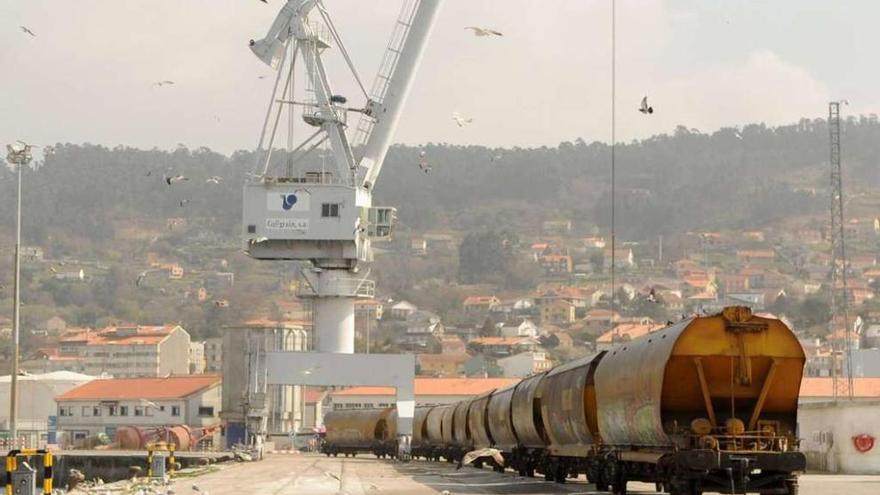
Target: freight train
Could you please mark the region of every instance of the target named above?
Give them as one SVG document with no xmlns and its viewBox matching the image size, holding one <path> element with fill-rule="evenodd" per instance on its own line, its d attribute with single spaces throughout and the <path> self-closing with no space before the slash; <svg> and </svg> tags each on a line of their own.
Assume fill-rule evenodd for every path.
<svg viewBox="0 0 880 495">
<path fill-rule="evenodd" d="M 755 315 L 746 307 L 729 307 L 715 315 L 688 318 L 647 335 L 530 377 L 517 384 L 452 404 L 415 408 L 410 455 L 431 460 L 460 461 L 465 452 L 490 447 L 503 451 L 504 465 L 487 460 L 497 470 L 513 469 L 523 476 L 541 475 L 558 483 L 582 474 L 599 489 L 625 495 L 628 481 L 653 482 L 658 490 L 677 495 L 693 495 L 707 492 L 797 495 L 797 474 L 805 469 L 805 456 L 797 450 L 796 413 L 805 355 L 793 332 L 781 320 Z M 384 456 L 397 452 L 392 409 L 330 411 L 326 416 L 327 437 L 323 449 L 326 454 L 369 452 Z"/>
</svg>

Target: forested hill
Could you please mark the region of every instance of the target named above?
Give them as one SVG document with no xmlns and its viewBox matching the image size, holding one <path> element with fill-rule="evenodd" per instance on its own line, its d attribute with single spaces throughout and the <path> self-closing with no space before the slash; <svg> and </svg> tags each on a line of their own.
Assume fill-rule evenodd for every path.
<svg viewBox="0 0 880 495">
<path fill-rule="evenodd" d="M 617 152 L 618 218 L 624 238 L 688 229 L 757 226 L 780 217 L 822 211 L 826 206 L 828 131 L 823 120 L 803 120 L 797 124 L 773 128 L 762 125 L 747 125 L 740 131 L 725 128 L 710 135 L 680 127 L 672 134 L 620 145 Z M 557 216 L 573 218 L 580 229 L 607 221 L 610 161 L 608 144 L 575 141 L 553 147 L 500 149 L 432 144 L 421 147 L 396 146 L 390 152 L 378 184 L 375 203 L 398 206 L 402 227 L 415 229 L 505 227 L 527 230 L 536 226 L 540 220 Z M 98 240 L 111 240 L 119 225 L 157 224 L 172 216 L 204 219 L 224 236 L 238 236 L 242 181 L 253 165 L 253 154 L 245 151 L 226 156 L 205 149 L 143 150 L 60 143 L 39 170 L 26 172 L 24 205 L 28 242 L 46 241 L 49 235 L 78 234 Z M 847 120 L 842 134 L 846 187 L 851 190 L 876 187 L 880 181 L 880 125 L 875 116 Z M 14 208 L 14 183 L 12 173 L 3 167 L 0 171 L 0 220 L 4 229 L 11 225 Z M 192 179 L 169 187 L 162 180 L 163 174 L 182 174 Z M 418 165 L 418 153 L 424 150 L 432 171 L 423 174 Z M 217 185 L 204 182 L 211 175 L 225 178 Z"/>
</svg>

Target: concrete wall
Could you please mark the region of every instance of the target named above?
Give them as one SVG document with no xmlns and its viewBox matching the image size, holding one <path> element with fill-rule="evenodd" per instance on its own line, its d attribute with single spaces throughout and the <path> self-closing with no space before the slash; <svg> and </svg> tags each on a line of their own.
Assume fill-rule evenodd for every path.
<svg viewBox="0 0 880 495">
<path fill-rule="evenodd" d="M 807 455 L 808 471 L 824 471 L 851 474 L 880 474 L 880 401 L 859 401 L 857 402 L 821 402 L 801 404 L 798 413 L 798 434 L 801 439 L 801 450 Z M 855 448 L 853 437 L 866 434 L 876 438 L 876 446 L 865 452 L 860 452 Z"/>
</svg>

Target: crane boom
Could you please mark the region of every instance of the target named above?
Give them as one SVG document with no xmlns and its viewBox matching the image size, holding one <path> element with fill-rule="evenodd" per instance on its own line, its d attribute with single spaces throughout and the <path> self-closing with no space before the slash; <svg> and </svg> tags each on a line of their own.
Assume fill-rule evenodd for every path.
<svg viewBox="0 0 880 495">
<path fill-rule="evenodd" d="M 406 24 L 407 32 L 398 53 L 396 53 L 396 61 L 390 74 L 383 74 L 381 70 L 377 77 L 387 79 L 387 85 L 381 84 L 384 90 L 380 101 L 370 101 L 370 116 L 374 121 L 371 132 L 364 145 L 363 154 L 359 163 L 366 171 L 362 184 L 367 189 L 374 187 L 401 116 L 403 106 L 407 97 L 423 54 L 440 6 L 440 0 L 418 0 L 409 21 L 403 20 L 398 21 Z M 389 50 L 395 50 L 394 46 L 389 46 Z"/>
</svg>

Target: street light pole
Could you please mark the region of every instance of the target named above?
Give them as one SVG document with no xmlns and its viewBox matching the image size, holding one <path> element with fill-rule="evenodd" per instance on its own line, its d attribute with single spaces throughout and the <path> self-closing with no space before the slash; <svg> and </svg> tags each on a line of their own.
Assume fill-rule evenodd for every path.
<svg viewBox="0 0 880 495">
<path fill-rule="evenodd" d="M 24 143 L 20 150 L 7 146 L 9 153 L 6 160 L 17 166 L 17 195 L 16 218 L 16 234 L 14 254 L 13 325 L 13 356 L 10 380 L 10 408 L 9 431 L 12 448 L 16 448 L 17 436 L 17 421 L 18 383 L 20 344 L 20 268 L 21 234 L 21 210 L 22 168 L 31 161 L 31 146 Z"/>
</svg>

